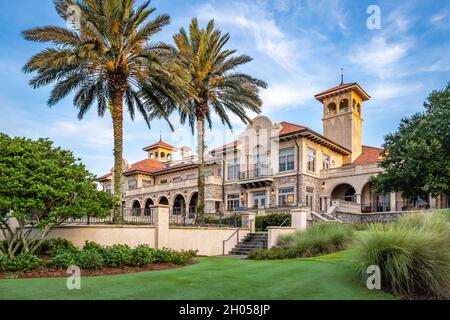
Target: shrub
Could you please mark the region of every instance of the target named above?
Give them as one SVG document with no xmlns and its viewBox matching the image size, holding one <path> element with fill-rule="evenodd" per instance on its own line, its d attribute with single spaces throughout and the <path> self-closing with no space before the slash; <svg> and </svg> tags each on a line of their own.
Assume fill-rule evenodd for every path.
<svg viewBox="0 0 450 320">
<path fill-rule="evenodd" d="M 106 266 L 111 267 L 116 267 L 127 266 L 132 265 L 132 261 L 133 253 L 130 246 L 117 244 L 111 247 L 103 249 L 97 252 L 103 252 L 104 261 Z"/>
<path fill-rule="evenodd" d="M 7 257 L 0 252 L 0 271 L 4 271 L 5 267 L 6 269 Z"/>
<path fill-rule="evenodd" d="M 101 245 L 91 241 L 86 241 L 84 246 L 83 247 L 83 251 L 89 250 L 93 250 L 103 254 L 105 250 L 105 247 Z"/>
<path fill-rule="evenodd" d="M 179 252 L 169 249 L 164 248 L 160 250 L 156 250 L 154 254 L 154 263 L 171 263 L 179 265 L 183 265 L 187 263 L 196 255 L 196 251 L 183 251 Z"/>
<path fill-rule="evenodd" d="M 346 248 L 351 242 L 353 238 L 354 231 L 351 225 L 347 224 L 333 223 L 318 223 L 308 228 L 307 230 L 280 237 L 279 241 L 280 247 L 271 248 L 270 250 L 253 252 L 249 255 L 250 259 L 260 260 L 275 259 L 282 259 L 315 256 L 321 254 L 332 253 Z"/>
<path fill-rule="evenodd" d="M 282 237 L 280 237 L 280 243 L 282 247 L 287 247 L 298 253 L 299 256 L 306 257 L 315 255 L 335 252 L 343 249 L 352 241 L 354 232 L 352 226 L 348 224 L 334 223 L 317 223 L 310 227 L 305 231 L 296 233 Z"/>
<path fill-rule="evenodd" d="M 131 259 L 131 265 L 140 267 L 149 264 L 155 263 L 155 249 L 151 248 L 146 245 L 141 245 L 132 250 Z"/>
<path fill-rule="evenodd" d="M 44 262 L 36 256 L 32 255 L 19 255 L 12 258 L 3 257 L 2 268 L 3 271 L 18 272 L 30 272 L 42 266 Z"/>
<path fill-rule="evenodd" d="M 363 272 L 371 265 L 376 265 L 380 267 L 383 287 L 403 296 L 421 295 L 425 294 L 440 298 L 450 298 L 450 230 L 449 223 L 442 214 L 436 213 L 434 214 L 419 214 L 406 216 L 399 219 L 397 223 L 385 225 L 379 224 L 371 225 L 368 231 L 361 233 L 358 238 L 359 243 L 356 248 L 356 259 L 359 269 Z"/>
<path fill-rule="evenodd" d="M 72 265 L 76 265 L 77 263 L 77 252 L 66 251 L 60 250 L 60 251 L 55 253 L 51 258 L 50 262 L 48 264 L 49 267 L 58 269 L 67 268 Z"/>
<path fill-rule="evenodd" d="M 49 246 L 49 252 L 50 256 L 55 256 L 53 255 L 59 254 L 63 252 L 70 252 L 75 253 L 78 251 L 74 244 L 68 240 L 60 238 L 56 238 L 58 239 L 53 239 L 49 241 L 48 248 Z"/>
<path fill-rule="evenodd" d="M 84 269 L 101 269 L 104 265 L 105 264 L 103 255 L 98 251 L 96 250 L 84 250 L 77 254 L 76 264 L 81 268 Z"/>
<path fill-rule="evenodd" d="M 255 228 L 259 231 L 266 231 L 267 227 L 274 226 L 279 226 L 284 223 L 285 223 L 286 226 L 289 226 L 291 221 L 291 214 L 289 213 L 272 213 L 274 214 L 269 214 L 265 216 L 257 216 L 255 219 Z"/>
</svg>

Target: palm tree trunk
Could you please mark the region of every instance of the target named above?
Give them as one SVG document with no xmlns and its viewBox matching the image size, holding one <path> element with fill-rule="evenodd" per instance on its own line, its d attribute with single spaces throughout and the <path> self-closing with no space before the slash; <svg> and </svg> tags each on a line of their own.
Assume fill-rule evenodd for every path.
<svg viewBox="0 0 450 320">
<path fill-rule="evenodd" d="M 114 182 L 113 180 L 114 188 L 115 203 L 114 210 L 114 224 L 122 224 L 122 178 L 123 170 L 122 166 L 123 160 L 123 91 L 116 91 L 112 98 L 112 116 L 113 124 L 114 146 Z"/>
<path fill-rule="evenodd" d="M 205 198 L 205 169 L 204 152 L 205 130 L 204 117 L 200 115 L 197 119 L 197 124 L 198 136 L 197 134 L 198 142 L 198 154 L 199 158 L 198 177 L 198 198 L 197 219 L 197 223 L 204 223 Z"/>
</svg>

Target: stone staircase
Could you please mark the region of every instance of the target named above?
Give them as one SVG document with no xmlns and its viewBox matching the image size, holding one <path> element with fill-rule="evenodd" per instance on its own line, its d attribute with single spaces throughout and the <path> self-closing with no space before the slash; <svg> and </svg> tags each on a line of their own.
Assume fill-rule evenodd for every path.
<svg viewBox="0 0 450 320">
<path fill-rule="evenodd" d="M 259 249 L 268 249 L 268 233 L 252 233 L 248 235 L 234 248 L 229 253 L 229 255 L 248 255 L 251 251 Z"/>
</svg>

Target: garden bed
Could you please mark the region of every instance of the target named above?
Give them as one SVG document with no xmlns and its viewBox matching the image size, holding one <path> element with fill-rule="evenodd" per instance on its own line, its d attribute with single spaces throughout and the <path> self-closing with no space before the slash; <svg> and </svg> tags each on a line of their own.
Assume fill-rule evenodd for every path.
<svg viewBox="0 0 450 320">
<path fill-rule="evenodd" d="M 112 275 L 116 275 L 152 271 L 156 271 L 180 268 L 184 266 L 171 263 L 159 263 L 157 264 L 151 264 L 140 267 L 125 266 L 119 268 L 105 267 L 101 269 L 93 270 L 81 270 L 81 277 L 90 277 Z M 22 279 L 45 278 L 61 278 L 71 276 L 64 269 L 54 269 L 42 267 L 31 272 L 0 272 L 0 279 Z M 194 264 L 198 262 L 194 259 L 185 265 Z"/>
</svg>

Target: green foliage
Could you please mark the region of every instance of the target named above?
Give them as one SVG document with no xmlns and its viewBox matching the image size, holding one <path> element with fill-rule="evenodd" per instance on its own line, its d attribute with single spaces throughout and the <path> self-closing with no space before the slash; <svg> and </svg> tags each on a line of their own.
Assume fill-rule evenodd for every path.
<svg viewBox="0 0 450 320">
<path fill-rule="evenodd" d="M 280 259 L 304 257 L 308 257 L 335 252 L 346 248 L 352 241 L 354 233 L 352 226 L 348 224 L 332 223 L 317 223 L 310 227 L 305 231 L 299 232 L 289 235 L 281 236 L 279 242 L 281 247 L 268 250 L 260 250 L 249 255 L 249 259 Z"/>
<path fill-rule="evenodd" d="M 78 252 L 78 251 L 74 244 L 68 240 L 60 238 L 56 238 L 58 239 L 51 239 L 49 243 L 49 252 L 50 256 L 53 256 L 59 253 L 64 252 L 70 253 L 74 253 Z"/>
<path fill-rule="evenodd" d="M 381 284 L 385 289 L 392 290 L 396 293 L 404 296 L 425 295 L 448 299 L 450 295 L 450 228 L 448 220 L 442 215 L 438 213 L 432 214 L 419 214 L 402 217 L 397 223 L 389 224 L 375 224 L 370 226 L 369 230 L 362 233 L 358 236 L 358 244 L 356 248 L 356 260 L 360 271 L 363 278 L 368 276 L 364 273 L 368 266 L 375 265 L 379 266 L 382 274 Z"/>
<path fill-rule="evenodd" d="M 267 227 L 274 226 L 281 226 L 281 224 L 285 223 L 284 226 L 289 226 L 291 222 L 291 214 L 289 213 L 273 213 L 263 216 L 257 216 L 255 219 L 255 228 L 258 230 L 262 231 L 266 231 Z"/>
<path fill-rule="evenodd" d="M 11 138 L 4 134 L 0 134 L 0 212 L 7 212 L 12 209 L 12 216 L 17 219 L 19 226 L 17 232 L 10 231 L 8 224 L 10 217 L 5 215 L 0 215 L 0 224 L 8 234 L 9 241 L 21 241 L 20 250 L 13 250 L 7 245 L 8 250 L 4 253 L 11 257 L 19 253 L 26 253 L 35 254 L 49 231 L 65 222 L 70 218 L 79 218 L 87 215 L 104 216 L 109 215 L 113 204 L 112 198 L 106 193 L 97 190 L 96 178 L 68 151 L 53 147 L 53 143 L 45 139 L 32 140 L 23 138 Z M 40 230 L 40 237 L 30 236 L 24 228 L 28 225 Z M 5 246 L 0 246 L 0 250 L 5 251 Z"/>
<path fill-rule="evenodd" d="M 140 267 L 146 265 L 151 264 L 156 262 L 155 253 L 156 250 L 147 246 L 148 245 L 141 245 L 132 250 L 131 265 Z"/>
<path fill-rule="evenodd" d="M 95 250 L 83 250 L 78 254 L 76 259 L 77 261 L 77 265 L 82 269 L 100 269 L 105 266 L 105 261 L 103 256 L 99 251 Z"/>
<path fill-rule="evenodd" d="M 414 115 L 409 118 L 402 119 L 397 132 L 387 135 L 383 146 L 385 150 L 382 165 L 384 172 L 373 178 L 375 190 L 380 192 L 401 191 L 407 196 L 413 196 L 427 194 L 435 196 L 442 192 L 450 196 L 450 82 L 445 89 L 432 92 L 424 105 L 425 111 Z"/>
<path fill-rule="evenodd" d="M 51 260 L 48 265 L 52 268 L 66 268 L 71 265 L 77 265 L 84 269 L 99 269 L 103 267 L 109 267 L 118 268 L 126 266 L 136 266 L 141 267 L 149 264 L 158 263 L 171 263 L 179 265 L 186 265 L 192 258 L 196 256 L 196 252 L 192 251 L 183 251 L 179 252 L 168 249 L 159 250 L 151 248 L 146 245 L 141 245 L 133 249 L 126 245 L 117 244 L 110 247 L 103 246 L 93 242 L 87 241 L 82 251 L 78 251 L 73 244 L 66 240 L 57 239 L 52 250 Z"/>
<path fill-rule="evenodd" d="M 49 263 L 48 264 L 49 267 L 57 269 L 65 269 L 73 265 L 77 265 L 77 260 L 79 252 L 70 250 L 66 251 L 65 251 L 61 249 L 60 250 L 55 252 L 51 257 L 51 259 Z"/>
<path fill-rule="evenodd" d="M 4 271 L 13 272 L 30 272 L 42 266 L 44 262 L 39 258 L 33 255 L 19 255 L 12 258 L 9 258 L 5 256 L 0 256 L 0 270 Z"/>
<path fill-rule="evenodd" d="M 105 265 L 109 267 L 115 267 L 128 266 L 132 265 L 133 259 L 133 252 L 130 246 L 117 244 L 109 248 L 104 249 L 103 255 L 105 260 Z"/>
</svg>

